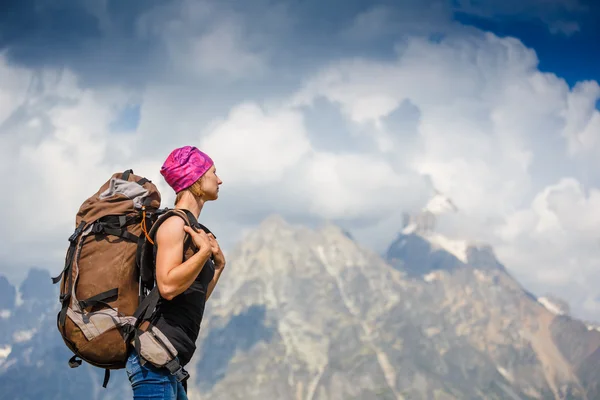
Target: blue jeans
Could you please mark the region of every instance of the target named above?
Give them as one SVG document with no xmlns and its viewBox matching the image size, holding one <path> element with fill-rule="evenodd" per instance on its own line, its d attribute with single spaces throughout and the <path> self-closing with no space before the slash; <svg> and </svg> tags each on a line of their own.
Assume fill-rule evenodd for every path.
<svg viewBox="0 0 600 400">
<path fill-rule="evenodd" d="M 132 351 L 126 363 L 126 371 L 133 390 L 134 400 L 143 399 L 185 400 L 188 399 L 182 384 L 175 379 L 166 368 L 158 368 L 148 362 L 142 366 L 139 357 L 135 351 Z"/>
</svg>

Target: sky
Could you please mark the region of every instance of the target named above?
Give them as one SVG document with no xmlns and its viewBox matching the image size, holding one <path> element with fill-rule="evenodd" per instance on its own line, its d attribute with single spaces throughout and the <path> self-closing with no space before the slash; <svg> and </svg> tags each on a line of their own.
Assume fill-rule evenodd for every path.
<svg viewBox="0 0 600 400">
<path fill-rule="evenodd" d="M 420 210 L 437 190 L 450 197 L 459 211 L 440 217 L 438 230 L 451 238 L 492 244 L 499 259 L 526 288 L 539 295 L 552 294 L 568 301 L 575 316 L 600 321 L 600 158 L 600 53 L 594 50 L 600 35 L 600 6 L 583 0 L 434 1 L 312 1 L 90 0 L 76 1 L 8 0 L 0 13 L 0 166 L 5 194 L 0 200 L 0 273 L 17 283 L 32 266 L 60 271 L 78 207 L 115 172 L 130 168 L 155 182 L 163 195 L 163 206 L 172 206 L 174 197 L 158 170 L 172 148 L 192 144 L 207 152 L 215 161 L 223 183 L 219 201 L 205 205 L 200 220 L 215 232 L 226 251 L 270 214 L 280 214 L 290 222 L 313 225 L 327 219 L 340 225 L 366 246 L 382 254 L 402 228 L 402 213 Z"/>
</svg>

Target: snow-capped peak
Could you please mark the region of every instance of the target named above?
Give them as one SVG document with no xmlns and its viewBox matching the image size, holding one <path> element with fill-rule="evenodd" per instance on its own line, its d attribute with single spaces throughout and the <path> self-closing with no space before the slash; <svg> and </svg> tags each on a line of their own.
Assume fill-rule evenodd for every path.
<svg viewBox="0 0 600 400">
<path fill-rule="evenodd" d="M 402 233 L 403 234 L 407 235 L 413 233 L 417 230 L 418 226 L 416 223 L 413 222 L 408 224 L 403 228 Z"/>
<path fill-rule="evenodd" d="M 437 248 L 442 249 L 452 254 L 463 263 L 467 263 L 467 250 L 469 246 L 468 242 L 464 240 L 451 239 L 434 231 L 437 217 L 441 214 L 459 211 L 451 199 L 436 190 L 436 194 L 430 200 L 425 207 L 415 214 L 405 214 L 405 219 L 402 234 L 406 235 L 411 234 L 416 234 L 429 241 L 433 248 Z"/>
<path fill-rule="evenodd" d="M 455 205 L 450 198 L 437 191 L 436 192 L 435 196 L 428 202 L 423 211 L 428 211 L 436 215 L 442 214 L 448 212 L 455 212 L 459 210 Z"/>
<path fill-rule="evenodd" d="M 468 241 L 462 240 L 450 239 L 440 234 L 435 233 L 423 234 L 423 237 L 429 241 L 434 248 L 440 248 L 450 253 L 464 263 L 467 263 L 468 260 L 467 255 L 467 250 L 469 246 Z"/>
</svg>

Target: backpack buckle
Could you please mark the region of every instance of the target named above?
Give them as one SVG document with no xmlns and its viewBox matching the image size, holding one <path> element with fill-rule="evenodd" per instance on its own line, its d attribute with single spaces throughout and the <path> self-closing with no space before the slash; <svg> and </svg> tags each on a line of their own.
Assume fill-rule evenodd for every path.
<svg viewBox="0 0 600 400">
<path fill-rule="evenodd" d="M 94 223 L 92 230 L 93 233 L 98 234 L 103 233 L 104 231 L 104 226 L 102 223 L 98 222 Z"/>
<path fill-rule="evenodd" d="M 81 221 L 79 225 L 75 230 L 71 236 L 68 238 L 69 242 L 74 243 L 82 231 L 86 223 L 85 221 Z"/>
<path fill-rule="evenodd" d="M 189 373 L 185 370 L 183 368 L 179 362 L 179 359 L 176 357 L 165 365 L 166 368 L 170 371 L 171 375 L 175 376 L 175 377 L 179 383 L 189 378 Z"/>
<path fill-rule="evenodd" d="M 176 372 L 171 374 L 176 378 L 178 382 L 182 382 L 187 379 L 189 378 L 189 373 L 183 369 L 184 368 L 180 366 Z"/>
</svg>

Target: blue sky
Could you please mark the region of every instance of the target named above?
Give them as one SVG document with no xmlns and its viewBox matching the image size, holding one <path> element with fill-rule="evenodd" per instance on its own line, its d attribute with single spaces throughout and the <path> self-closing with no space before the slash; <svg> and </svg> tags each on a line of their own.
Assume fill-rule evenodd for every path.
<svg viewBox="0 0 600 400">
<path fill-rule="evenodd" d="M 461 212 L 440 216 L 439 231 L 456 241 L 483 241 L 492 245 L 509 270 L 535 294 L 552 293 L 568 300 L 579 315 L 600 316 L 600 289 L 591 283 L 600 280 L 597 227 L 600 222 L 600 112 L 600 54 L 594 49 L 599 38 L 600 7 L 587 0 L 509 0 L 492 2 L 461 0 L 352 1 L 194 0 L 146 1 L 4 0 L 0 20 L 0 174 L 17 195 L 0 199 L 0 273 L 18 281 L 32 265 L 59 272 L 75 209 L 113 171 L 130 167 L 158 182 L 166 206 L 173 198 L 157 171 L 171 147 L 193 143 L 206 150 L 216 160 L 224 183 L 219 201 L 209 206 L 202 218 L 228 249 L 270 214 L 277 213 L 294 222 L 311 223 L 325 219 L 335 221 L 365 245 L 382 254 L 401 228 L 402 212 L 422 209 L 437 189 L 450 196 Z M 39 193 L 61 193 L 44 197 L 44 209 L 34 221 L 17 218 L 39 207 Z"/>
<path fill-rule="evenodd" d="M 471 15 L 457 13 L 456 18 L 460 22 L 493 32 L 501 36 L 514 36 L 520 39 L 526 45 L 535 49 L 540 60 L 540 70 L 556 73 L 572 85 L 581 80 L 600 80 L 600 52 L 596 50 L 600 39 L 600 2 L 588 0 L 584 4 L 587 10 L 577 13 L 576 17 L 580 30 L 571 34 L 553 33 L 548 29 L 548 24 L 540 20 L 534 19 L 523 20 L 517 16 L 512 18 L 483 18 Z"/>
</svg>

